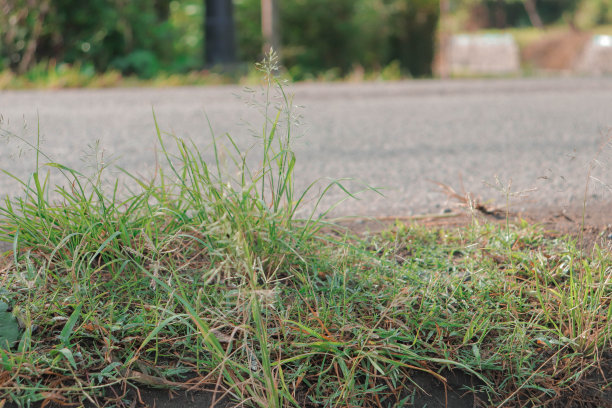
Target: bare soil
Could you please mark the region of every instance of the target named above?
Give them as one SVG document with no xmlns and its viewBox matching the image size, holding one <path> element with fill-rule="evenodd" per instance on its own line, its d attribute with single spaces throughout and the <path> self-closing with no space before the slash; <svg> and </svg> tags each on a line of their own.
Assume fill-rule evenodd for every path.
<svg viewBox="0 0 612 408">
<path fill-rule="evenodd" d="M 506 211 L 504 209 L 480 207 L 474 211 L 445 209 L 441 214 L 428 214 L 405 217 L 380 217 L 348 219 L 338 223 L 359 235 L 377 233 L 392 227 L 396 222 L 411 223 L 438 228 L 456 228 L 469 226 L 474 219 L 481 221 L 500 223 L 505 223 L 507 217 L 512 222 L 523 220 L 542 227 L 548 236 L 568 236 L 576 240 L 583 249 L 590 249 L 596 244 L 603 247 L 612 245 L 612 202 L 598 202 L 568 207 L 533 207 L 520 212 Z"/>
<path fill-rule="evenodd" d="M 573 30 L 569 30 L 565 32 L 556 32 L 545 34 L 541 38 L 533 43 L 526 46 L 522 52 L 522 61 L 538 70 L 551 71 L 572 71 L 585 46 L 591 37 L 591 33 Z"/>
</svg>

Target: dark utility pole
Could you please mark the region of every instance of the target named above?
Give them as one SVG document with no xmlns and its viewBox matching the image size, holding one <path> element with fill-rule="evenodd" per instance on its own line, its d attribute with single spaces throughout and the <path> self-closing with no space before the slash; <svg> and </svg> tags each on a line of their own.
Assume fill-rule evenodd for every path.
<svg viewBox="0 0 612 408">
<path fill-rule="evenodd" d="M 222 65 L 227 65 L 235 62 L 235 36 L 234 31 L 233 8 L 232 0 L 205 0 L 205 58 L 207 66 Z"/>
</svg>

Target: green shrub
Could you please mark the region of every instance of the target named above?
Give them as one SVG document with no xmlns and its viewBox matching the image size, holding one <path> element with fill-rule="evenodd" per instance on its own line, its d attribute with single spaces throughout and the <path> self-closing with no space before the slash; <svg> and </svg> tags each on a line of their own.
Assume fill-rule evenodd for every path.
<svg viewBox="0 0 612 408">
<path fill-rule="evenodd" d="M 296 79 L 301 79 L 306 73 L 317 74 L 335 68 L 339 70 L 341 75 L 345 75 L 357 65 L 370 69 L 378 69 L 398 60 L 403 71 L 413 76 L 430 76 L 435 46 L 435 36 L 439 14 L 439 0 L 337 0 L 333 2 L 321 0 L 301 0 L 289 4 L 283 3 L 281 18 L 284 60 L 290 71 Z"/>
<path fill-rule="evenodd" d="M 123 74 L 149 78 L 162 71 L 181 72 L 201 67 L 203 51 L 203 20 L 205 4 L 203 0 L 134 0 L 127 2 L 116 0 L 0 0 L 0 9 L 10 11 L 0 14 L 0 69 L 9 69 L 22 74 L 42 63 L 93 66 L 98 73 L 115 68 Z M 402 73 L 414 76 L 425 76 L 431 73 L 439 6 L 439 0 L 296 0 L 279 3 L 283 61 L 295 79 L 325 75 L 344 76 L 358 66 L 371 70 L 379 70 L 398 60 Z M 234 0 L 237 32 L 237 55 L 241 61 L 259 60 L 262 49 L 260 0 Z"/>
<path fill-rule="evenodd" d="M 104 71 L 111 67 L 125 67 L 125 72 L 146 76 L 154 75 L 160 65 L 170 65 L 174 58 L 172 45 L 176 38 L 173 28 L 167 21 L 165 8 L 158 6 L 164 1 L 133 0 L 125 3 L 115 0 L 90 0 L 86 1 L 70 0 L 0 0 L 0 9 L 9 11 L 0 13 L 0 68 L 9 68 L 22 73 L 43 61 L 51 60 L 72 64 L 93 65 L 97 71 Z"/>
</svg>

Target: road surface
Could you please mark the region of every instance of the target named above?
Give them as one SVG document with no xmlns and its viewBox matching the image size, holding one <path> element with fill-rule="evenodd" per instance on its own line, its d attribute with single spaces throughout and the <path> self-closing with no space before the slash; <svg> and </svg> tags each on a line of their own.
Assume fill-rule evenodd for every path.
<svg viewBox="0 0 612 408">
<path fill-rule="evenodd" d="M 320 178 L 352 178 L 360 182 L 347 182 L 353 190 L 359 190 L 361 184 L 381 188 L 385 197 L 369 192 L 342 203 L 335 214 L 398 216 L 441 211 L 454 205 L 432 180 L 502 205 L 509 199 L 514 209 L 542 206 L 575 205 L 582 203 L 591 165 L 588 200 L 612 202 L 612 145 L 608 144 L 598 153 L 612 126 L 612 78 L 559 78 L 554 79 L 530 79 L 422 81 L 352 84 L 296 84 L 287 87 L 300 118 L 292 133 L 297 157 L 296 183 L 299 190 Z M 43 139 L 42 150 L 56 161 L 86 171 L 88 145 L 99 139 L 107 160 L 112 156 L 121 167 L 146 176 L 154 174 L 156 140 L 154 128 L 153 109 L 161 130 L 195 140 L 204 150 L 211 140 L 211 129 L 218 137 L 228 132 L 244 147 L 258 141 L 253 132 L 261 133 L 263 118 L 258 108 L 248 101 L 261 97 L 258 90 L 251 94 L 238 86 L 159 89 L 62 90 L 58 91 L 0 91 L 1 129 L 34 140 L 38 126 Z M 14 137 L 9 143 L 0 145 L 0 166 L 25 180 L 35 165 L 34 152 L 20 151 L 20 145 Z M 0 174 L 0 194 L 18 195 L 18 185 L 7 176 Z M 327 197 L 320 210 L 343 198 L 344 194 L 336 188 Z M 511 179 L 511 195 L 503 193 Z M 310 201 L 303 210 L 308 212 L 314 205 Z"/>
</svg>

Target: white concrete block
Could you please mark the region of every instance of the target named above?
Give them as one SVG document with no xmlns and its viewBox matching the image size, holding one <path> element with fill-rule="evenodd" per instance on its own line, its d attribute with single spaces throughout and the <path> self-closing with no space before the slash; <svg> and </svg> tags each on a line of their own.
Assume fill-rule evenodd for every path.
<svg viewBox="0 0 612 408">
<path fill-rule="evenodd" d="M 520 62 L 518 46 L 512 35 L 508 34 L 496 35 L 497 34 L 479 35 L 470 35 L 464 34 L 451 37 L 448 53 L 448 63 L 452 74 L 509 74 L 518 72 L 520 68 Z"/>
<path fill-rule="evenodd" d="M 595 35 L 587 44 L 584 49 L 576 64 L 576 71 L 580 73 L 591 74 L 595 74 L 612 73 L 612 36 L 606 35 Z"/>
</svg>

